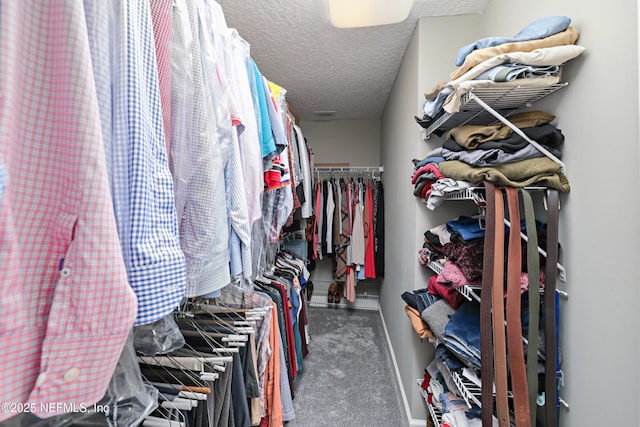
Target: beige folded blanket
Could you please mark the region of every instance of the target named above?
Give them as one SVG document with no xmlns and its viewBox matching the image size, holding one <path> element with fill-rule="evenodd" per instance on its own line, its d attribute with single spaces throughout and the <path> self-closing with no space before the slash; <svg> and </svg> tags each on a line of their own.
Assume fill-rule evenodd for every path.
<svg viewBox="0 0 640 427">
<path fill-rule="evenodd" d="M 451 73 L 450 78 L 454 80 L 460 77 L 472 68 L 488 59 L 501 54 L 511 52 L 527 52 L 535 49 L 553 46 L 575 44 L 578 38 L 579 32 L 575 27 L 569 26 L 564 31 L 557 33 L 545 38 L 519 42 L 506 43 L 499 45 L 475 50 L 468 55 L 462 65 Z"/>
</svg>

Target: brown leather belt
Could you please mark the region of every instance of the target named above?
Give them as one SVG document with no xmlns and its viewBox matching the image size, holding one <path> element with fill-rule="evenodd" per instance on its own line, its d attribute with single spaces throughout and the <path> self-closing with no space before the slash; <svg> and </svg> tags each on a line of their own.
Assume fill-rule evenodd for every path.
<svg viewBox="0 0 640 427">
<path fill-rule="evenodd" d="M 491 316 L 492 306 L 492 299 L 487 296 L 492 295 L 493 278 L 494 246 L 495 242 L 494 237 L 496 225 L 495 210 L 495 188 L 493 184 L 485 181 L 486 207 L 482 284 L 482 297 L 480 303 L 481 371 L 482 384 L 481 395 L 481 403 L 482 407 L 481 416 L 483 426 L 491 426 L 493 413 L 493 362 L 492 358 L 493 350 L 493 336 Z"/>
<path fill-rule="evenodd" d="M 495 188 L 495 220 L 493 274 L 492 297 L 492 314 L 494 349 L 494 366 L 496 390 L 496 404 L 499 427 L 510 427 L 510 423 L 508 399 L 507 360 L 506 349 L 505 321 L 504 300 L 504 204 L 502 192 L 499 188 Z"/>
<path fill-rule="evenodd" d="M 527 375 L 522 340 L 521 301 L 520 287 L 522 267 L 522 250 L 520 232 L 520 216 L 518 192 L 514 187 L 505 187 L 507 198 L 510 225 L 507 266 L 507 293 L 506 308 L 508 349 L 513 397 L 513 407 L 515 416 L 516 426 L 521 427 L 530 427 L 530 417 Z M 535 286 L 537 281 L 535 278 L 530 278 L 529 286 Z"/>
<path fill-rule="evenodd" d="M 495 401 L 499 427 L 510 427 L 506 342 L 508 337 L 509 347 L 509 358 L 515 425 L 519 427 L 531 427 L 536 425 L 537 369 L 537 349 L 540 306 L 539 280 L 540 272 L 537 231 L 531 197 L 527 191 L 522 189 L 528 245 L 527 268 L 529 279 L 529 323 L 527 361 L 526 366 L 522 341 L 520 277 L 522 269 L 522 258 L 520 236 L 520 215 L 517 189 L 506 187 L 511 227 L 509 239 L 507 271 L 506 338 L 505 330 L 504 273 L 504 202 L 501 190 L 488 182 L 484 182 L 487 204 L 483 267 L 481 308 L 480 315 L 481 336 L 482 418 L 482 426 L 491 426 L 493 411 L 493 384 L 495 378 Z M 559 195 L 557 190 L 548 189 L 547 234 L 544 307 L 543 311 L 546 355 L 545 362 L 545 426 L 558 427 L 558 377 L 559 363 L 557 345 L 556 289 L 558 254 L 558 235 Z"/>
</svg>

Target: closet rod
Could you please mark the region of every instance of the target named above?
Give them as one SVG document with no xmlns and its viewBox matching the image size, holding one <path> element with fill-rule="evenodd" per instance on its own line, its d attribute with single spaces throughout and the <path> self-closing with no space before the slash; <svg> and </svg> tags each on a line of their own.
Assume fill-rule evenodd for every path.
<svg viewBox="0 0 640 427">
<path fill-rule="evenodd" d="M 332 283 L 336 283 L 335 279 L 330 280 L 328 279 L 314 279 L 312 278 L 308 280 L 310 280 L 314 283 L 327 283 L 331 284 Z M 375 279 L 370 279 L 366 278 L 368 279 L 361 279 L 357 281 L 358 285 L 362 283 L 364 285 L 366 280 L 367 282 L 365 283 L 375 284 L 378 282 L 374 282 Z"/>
<path fill-rule="evenodd" d="M 314 172 L 378 172 L 382 173 L 384 170 L 384 166 L 352 166 L 350 167 L 314 167 Z"/>
</svg>

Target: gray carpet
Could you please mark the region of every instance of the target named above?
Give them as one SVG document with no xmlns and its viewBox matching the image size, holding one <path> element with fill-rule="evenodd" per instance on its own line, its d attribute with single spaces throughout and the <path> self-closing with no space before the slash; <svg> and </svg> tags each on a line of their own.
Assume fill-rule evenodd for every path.
<svg viewBox="0 0 640 427">
<path fill-rule="evenodd" d="M 400 403 L 399 391 L 394 380 L 391 359 L 380 316 L 377 311 L 336 308 L 309 307 L 308 312 L 310 337 L 309 354 L 304 360 L 303 371 L 296 383 L 294 405 L 297 417 L 286 425 L 289 427 L 400 427 L 408 424 L 403 419 Z"/>
</svg>

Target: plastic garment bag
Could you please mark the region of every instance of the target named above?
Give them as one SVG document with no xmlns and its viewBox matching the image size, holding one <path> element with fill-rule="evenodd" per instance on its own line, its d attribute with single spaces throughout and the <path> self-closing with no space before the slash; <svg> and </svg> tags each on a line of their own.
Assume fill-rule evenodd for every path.
<svg viewBox="0 0 640 427">
<path fill-rule="evenodd" d="M 40 419 L 30 414 L 24 414 L 10 419 L 0 424 L 3 427 L 99 427 L 107 426 L 112 427 L 128 427 L 141 425 L 144 420 L 157 406 L 158 390 L 143 381 L 133 345 L 133 332 L 131 332 L 124 347 L 104 397 L 94 405 L 82 405 L 76 409 L 79 411 L 44 419 Z"/>
<path fill-rule="evenodd" d="M 182 347 L 185 343 L 184 338 L 178 326 L 173 317 L 172 313 L 163 318 L 151 323 L 134 327 L 134 343 L 135 351 L 139 354 L 147 356 L 152 356 L 166 354 L 178 349 Z"/>
</svg>

